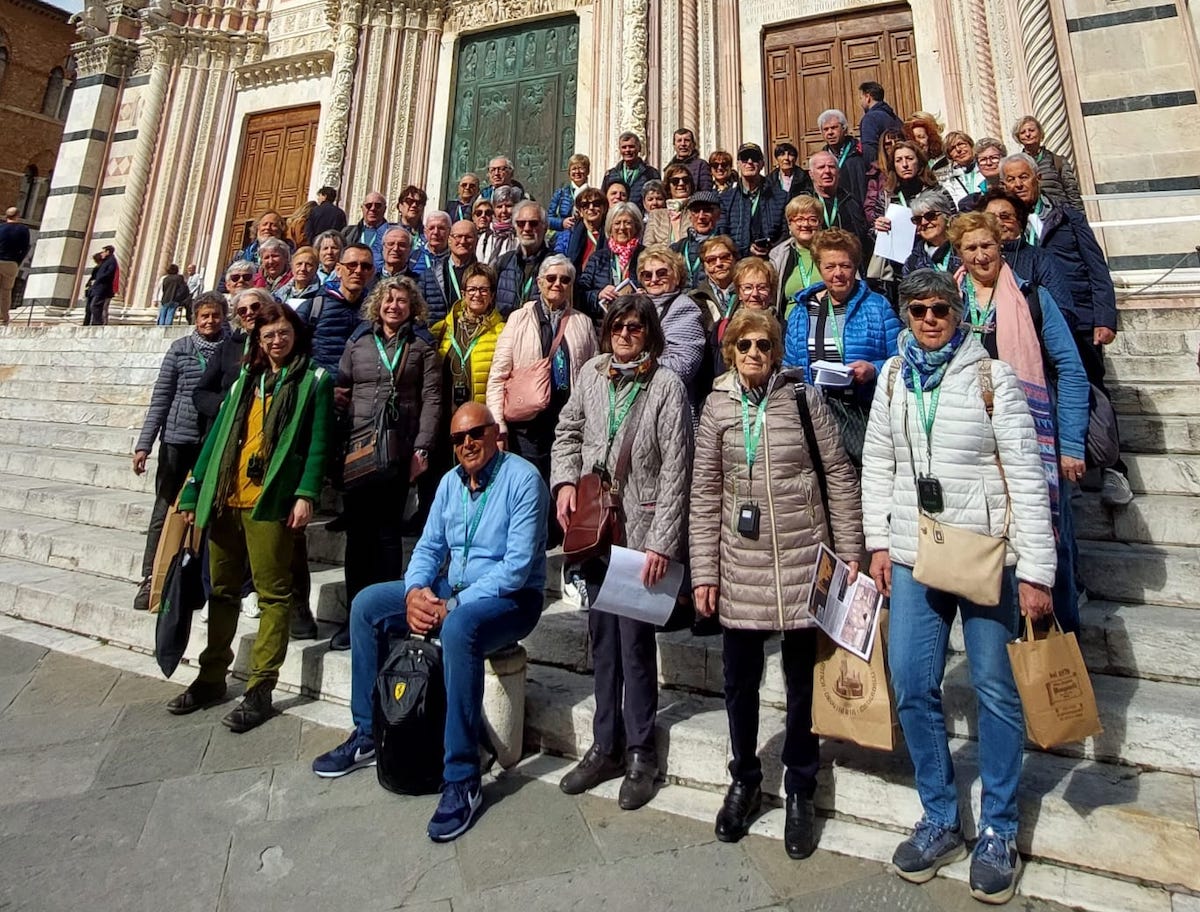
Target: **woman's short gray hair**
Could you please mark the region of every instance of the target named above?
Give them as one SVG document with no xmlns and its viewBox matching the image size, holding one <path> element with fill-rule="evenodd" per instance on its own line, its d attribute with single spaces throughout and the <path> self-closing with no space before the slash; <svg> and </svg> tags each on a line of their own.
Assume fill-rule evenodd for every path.
<svg viewBox="0 0 1200 912">
<path fill-rule="evenodd" d="M 616 218 L 621 215 L 628 216 L 633 219 L 637 236 L 641 236 L 644 227 L 642 210 L 635 204 L 628 201 L 624 201 L 613 206 L 608 212 L 605 222 L 605 231 L 606 235 L 611 233 L 611 227 Z"/>
<path fill-rule="evenodd" d="M 933 188 L 922 192 L 914 198 L 910 207 L 913 215 L 919 215 L 929 212 L 937 212 L 949 216 L 954 214 L 955 210 L 951 202 L 943 191 L 939 188 Z"/>
<path fill-rule="evenodd" d="M 575 267 L 569 258 L 561 254 L 552 254 L 543 260 L 538 270 L 537 276 L 540 280 L 551 268 L 558 267 L 564 268 L 569 275 L 573 283 L 577 275 Z"/>
<path fill-rule="evenodd" d="M 976 141 L 973 150 L 974 155 L 977 159 L 984 152 L 990 149 L 996 150 L 1001 157 L 1007 155 L 1007 149 L 1003 141 L 992 137 L 985 137 Z"/>
<path fill-rule="evenodd" d="M 227 267 L 224 277 L 227 283 L 230 277 L 235 273 L 243 273 L 248 271 L 253 275 L 257 275 L 258 271 L 258 267 L 254 262 L 247 260 L 242 259 L 236 260 Z"/>
<path fill-rule="evenodd" d="M 915 270 L 901 280 L 898 289 L 901 307 L 906 310 L 911 301 L 931 298 L 937 298 L 950 306 L 951 310 L 961 317 L 964 310 L 963 300 L 956 281 L 951 274 L 932 269 L 925 268 Z"/>
<path fill-rule="evenodd" d="M 290 263 L 291 255 L 291 249 L 285 241 L 277 238 L 270 238 L 263 241 L 259 244 L 259 255 L 266 251 L 277 250 L 282 254 L 284 261 Z"/>
<path fill-rule="evenodd" d="M 331 239 L 335 241 L 338 247 L 339 253 L 345 246 L 345 240 L 342 234 L 335 230 L 331 229 L 322 232 L 315 237 L 311 246 L 318 251 L 318 252 L 325 241 Z"/>
<path fill-rule="evenodd" d="M 523 192 L 517 187 L 510 185 L 496 187 L 493 191 L 491 198 L 493 205 L 504 203 L 510 203 L 515 206 L 523 197 Z"/>
</svg>

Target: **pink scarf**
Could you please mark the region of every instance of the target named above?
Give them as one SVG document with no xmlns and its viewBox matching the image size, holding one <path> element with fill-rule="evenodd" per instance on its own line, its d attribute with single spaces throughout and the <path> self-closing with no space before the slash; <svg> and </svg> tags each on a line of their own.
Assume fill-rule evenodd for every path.
<svg viewBox="0 0 1200 912">
<path fill-rule="evenodd" d="M 631 258 L 638 244 L 638 240 L 636 237 L 627 242 L 621 243 L 610 237 L 607 242 L 608 248 L 612 254 L 616 257 L 622 275 L 627 275 Z"/>
</svg>

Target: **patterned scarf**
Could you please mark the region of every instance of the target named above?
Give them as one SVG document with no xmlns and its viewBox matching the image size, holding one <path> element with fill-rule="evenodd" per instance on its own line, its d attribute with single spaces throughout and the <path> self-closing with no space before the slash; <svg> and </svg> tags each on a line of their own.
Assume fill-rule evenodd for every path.
<svg viewBox="0 0 1200 912">
<path fill-rule="evenodd" d="M 903 364 L 902 374 L 906 388 L 910 390 L 916 390 L 916 378 L 920 378 L 922 391 L 930 391 L 939 386 L 950 363 L 969 332 L 964 326 L 960 326 L 948 342 L 940 348 L 932 351 L 924 348 L 919 344 L 910 329 L 903 329 L 898 340 L 899 353 Z"/>
<path fill-rule="evenodd" d="M 608 370 L 608 376 L 610 380 L 616 381 L 623 378 L 630 380 L 647 377 L 655 369 L 655 361 L 650 356 L 648 352 L 643 351 L 639 356 L 629 363 L 619 362 L 613 354 Z"/>
<path fill-rule="evenodd" d="M 211 340 L 207 339 L 198 332 L 193 330 L 193 343 L 197 352 L 203 357 L 205 364 L 211 361 L 218 347 L 229 335 L 229 329 L 227 325 L 223 324 L 221 330 L 216 339 Z"/>
<path fill-rule="evenodd" d="M 607 242 L 608 250 L 616 257 L 622 275 L 627 275 L 632 256 L 639 242 L 638 238 L 634 238 L 624 243 L 618 242 L 613 238 L 610 237 Z"/>
</svg>

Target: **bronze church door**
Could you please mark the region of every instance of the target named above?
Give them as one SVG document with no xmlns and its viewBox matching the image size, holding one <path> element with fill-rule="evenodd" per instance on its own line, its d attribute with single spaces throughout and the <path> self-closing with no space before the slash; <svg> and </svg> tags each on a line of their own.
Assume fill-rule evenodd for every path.
<svg viewBox="0 0 1200 912">
<path fill-rule="evenodd" d="M 533 26 L 490 31 L 462 39 L 458 48 L 453 115 L 450 122 L 445 190 L 445 199 L 457 199 L 457 180 L 466 171 L 474 171 L 487 186 L 487 161 L 500 154 L 513 160 L 516 178 L 535 199 L 547 204 L 554 189 L 567 181 L 567 161 L 573 152 L 579 41 L 579 25 L 575 17 L 539 21 Z"/>
<path fill-rule="evenodd" d="M 825 145 L 815 123 L 821 111 L 836 107 L 845 112 L 855 136 L 863 113 L 859 103 L 858 85 L 866 81 L 877 81 L 885 87 L 886 99 L 901 117 L 921 108 L 911 13 L 907 6 L 800 22 L 767 31 L 764 37 L 764 81 L 766 96 L 768 147 L 786 139 L 798 145 L 803 159 Z"/>
</svg>

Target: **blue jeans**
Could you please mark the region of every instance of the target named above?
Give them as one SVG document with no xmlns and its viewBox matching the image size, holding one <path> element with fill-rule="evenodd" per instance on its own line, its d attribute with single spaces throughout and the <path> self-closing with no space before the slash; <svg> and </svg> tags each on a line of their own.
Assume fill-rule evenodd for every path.
<svg viewBox="0 0 1200 912">
<path fill-rule="evenodd" d="M 175 304 L 162 304 L 159 308 L 157 321 L 157 325 L 172 325 L 176 316 L 179 305 Z"/>
<path fill-rule="evenodd" d="M 950 829 L 959 823 L 958 800 L 942 702 L 942 686 L 950 628 L 957 609 L 962 611 L 966 651 L 978 707 L 978 753 L 983 792 L 979 829 L 991 826 L 1000 838 L 1015 838 L 1018 824 L 1017 791 L 1022 762 L 1025 732 L 1021 705 L 1005 644 L 1018 636 L 1020 621 L 1014 570 L 1005 569 L 1000 606 L 982 607 L 914 581 L 911 568 L 893 562 L 888 655 L 900 722 L 915 770 L 916 785 L 927 820 Z"/>
<path fill-rule="evenodd" d="M 1071 495 L 1076 485 L 1060 478 L 1059 514 L 1056 529 L 1057 540 L 1056 544 L 1057 566 L 1055 582 L 1052 590 L 1053 612 L 1064 632 L 1079 632 L 1080 622 L 1076 581 L 1077 545 L 1075 535 Z"/>
<path fill-rule="evenodd" d="M 528 635 L 539 620 L 545 597 L 540 590 L 525 589 L 506 597 L 484 599 L 456 607 L 446 618 L 439 634 L 443 652 L 443 667 L 448 706 L 445 733 L 444 779 L 448 782 L 463 782 L 479 777 L 479 751 L 484 681 L 484 660 L 487 655 Z M 402 580 L 369 585 L 354 598 L 350 618 L 352 677 L 351 710 L 354 723 L 366 735 L 372 732 L 373 689 L 379 669 L 386 658 L 389 634 L 408 634 L 405 599 L 406 585 Z"/>
</svg>

